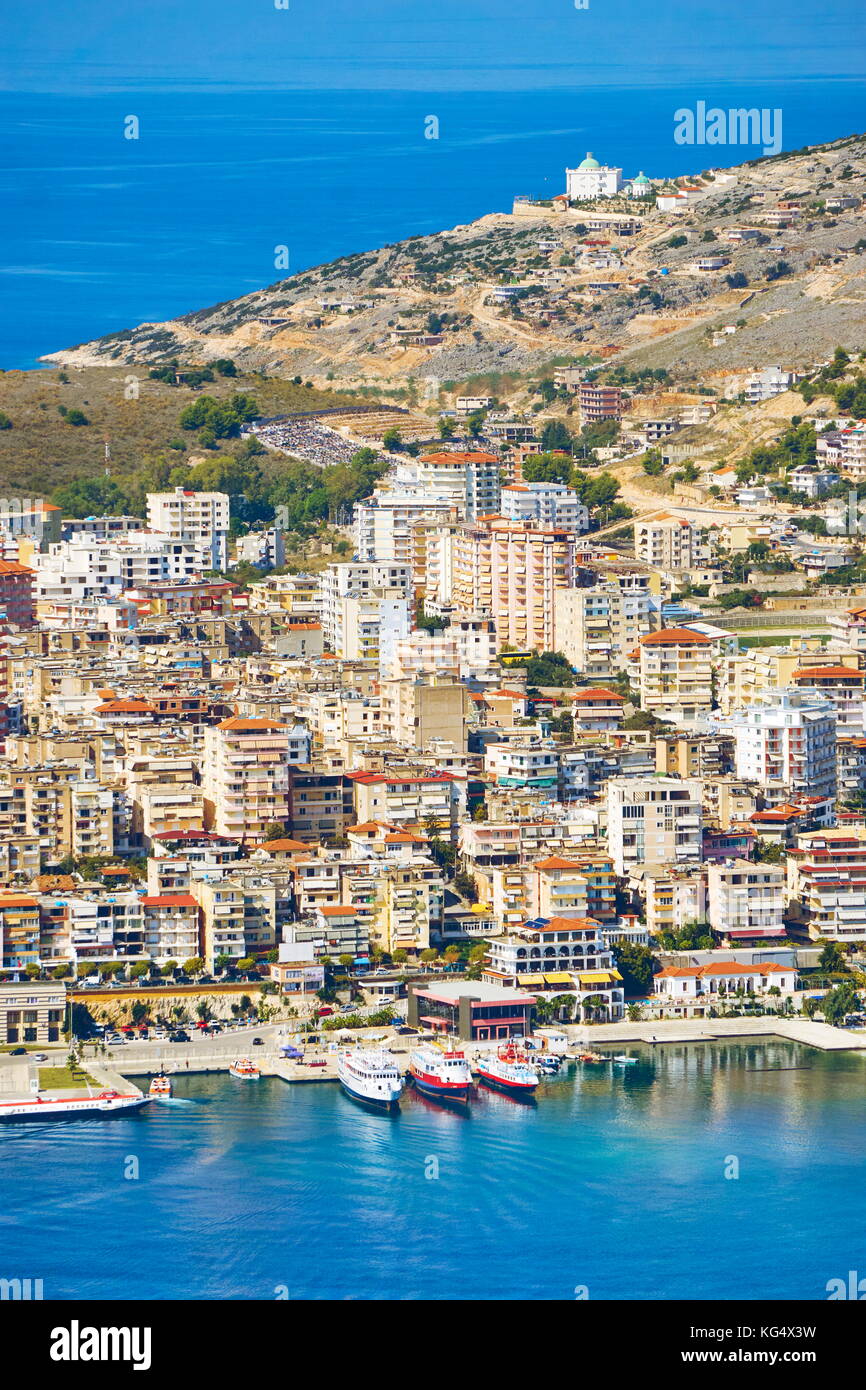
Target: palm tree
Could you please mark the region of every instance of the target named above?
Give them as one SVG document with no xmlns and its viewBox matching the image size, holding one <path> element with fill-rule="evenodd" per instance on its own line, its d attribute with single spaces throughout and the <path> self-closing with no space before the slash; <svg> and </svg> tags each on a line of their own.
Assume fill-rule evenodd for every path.
<svg viewBox="0 0 866 1390">
<path fill-rule="evenodd" d="M 643 1016 L 641 1007 L 637 1004 L 633 1003 L 628 1005 L 627 1010 L 627 1017 L 628 1021 L 633 1022 L 641 1021 Z"/>
<path fill-rule="evenodd" d="M 608 1008 L 606 1000 L 601 995 L 594 995 L 583 999 L 580 1003 L 585 1016 L 584 1022 L 596 1022 L 596 1014 L 606 1013 Z"/>
</svg>

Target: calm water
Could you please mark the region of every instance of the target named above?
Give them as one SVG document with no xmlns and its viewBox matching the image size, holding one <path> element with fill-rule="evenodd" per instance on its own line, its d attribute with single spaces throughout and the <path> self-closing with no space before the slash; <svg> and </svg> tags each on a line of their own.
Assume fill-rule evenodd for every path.
<svg viewBox="0 0 866 1390">
<path fill-rule="evenodd" d="M 152 1105 L 128 1120 L 0 1128 L 0 1274 L 44 1279 L 46 1299 L 271 1299 L 282 1284 L 294 1299 L 571 1299 L 580 1284 L 596 1299 L 823 1299 L 828 1279 L 866 1268 L 866 1155 L 863 1147 L 866 1058 L 820 1054 L 782 1042 L 765 1045 L 712 1045 L 643 1050 L 639 1066 L 579 1068 L 544 1085 L 534 1108 L 483 1091 L 466 1116 L 408 1094 L 397 1118 L 368 1113 L 332 1085 L 290 1087 L 277 1080 L 244 1085 L 227 1078 L 186 1078 L 177 1084 L 178 1102 Z M 123 1180 L 129 1156 L 139 1160 L 139 1180 Z M 739 1180 L 722 1176 L 731 1155 L 740 1161 Z M 438 1180 L 424 1175 L 437 1161 Z"/>
<path fill-rule="evenodd" d="M 274 247 L 288 246 L 291 271 L 473 219 L 490 210 L 508 210 L 516 192 L 547 198 L 564 187 L 564 167 L 580 160 L 588 148 L 633 176 L 641 167 L 654 176 L 695 171 L 709 163 L 732 164 L 761 153 L 754 147 L 691 149 L 673 144 L 674 110 L 697 102 L 781 108 L 785 149 L 853 133 L 862 128 L 862 91 L 855 82 L 762 82 L 758 90 L 727 86 L 630 90 L 603 88 L 522 92 L 342 92 L 117 94 L 86 97 L 0 93 L 0 296 L 3 304 L 0 367 L 32 367 L 40 354 L 146 321 L 160 320 L 249 292 L 283 277 L 274 268 Z M 140 139 L 123 139 L 124 119 L 133 114 L 140 120 Z M 439 119 L 439 139 L 424 139 L 425 117 Z"/>
</svg>

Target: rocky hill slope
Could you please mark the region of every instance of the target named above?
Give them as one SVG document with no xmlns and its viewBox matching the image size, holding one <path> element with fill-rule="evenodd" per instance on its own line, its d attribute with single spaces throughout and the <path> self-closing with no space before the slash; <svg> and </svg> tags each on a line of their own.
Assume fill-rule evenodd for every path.
<svg viewBox="0 0 866 1390">
<path fill-rule="evenodd" d="M 489 373 L 519 378 L 549 365 L 612 358 L 636 366 L 665 367 L 683 381 L 778 362 L 803 368 L 830 355 L 835 345 L 861 346 L 866 315 L 866 243 L 866 135 L 674 181 L 657 180 L 655 191 L 692 188 L 679 214 L 659 210 L 651 200 L 615 199 L 554 212 L 553 207 L 516 205 L 514 214 L 491 214 L 465 226 L 341 258 L 238 298 L 160 324 L 146 324 L 52 354 L 44 360 L 70 366 L 199 363 L 230 357 L 244 370 L 388 393 L 425 378 L 457 384 Z M 698 265 L 705 258 L 720 258 L 722 266 Z M 754 234 L 740 240 L 729 235 L 744 229 Z M 627 218 L 638 218 L 639 228 L 628 231 Z"/>
</svg>

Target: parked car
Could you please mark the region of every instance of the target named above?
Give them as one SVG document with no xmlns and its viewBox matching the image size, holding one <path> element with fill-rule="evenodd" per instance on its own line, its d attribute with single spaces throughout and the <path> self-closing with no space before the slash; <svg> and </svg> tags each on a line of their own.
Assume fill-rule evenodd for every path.
<svg viewBox="0 0 866 1390">
<path fill-rule="evenodd" d="M 183 1030 L 177 1030 L 169 1035 L 169 1041 L 176 1043 L 182 1043 L 191 1041 L 188 1033 Z"/>
<path fill-rule="evenodd" d="M 261 1037 L 254 1037 L 252 1040 L 252 1044 L 255 1046 L 263 1046 L 263 1041 Z"/>
<path fill-rule="evenodd" d="M 18 1056 L 27 1055 L 27 1049 L 23 1047 L 19 1047 L 11 1050 L 9 1056 Z"/>
<path fill-rule="evenodd" d="M 327 1006 L 323 1006 L 317 1010 L 316 1015 L 317 1017 L 322 1018 L 331 1016 L 335 1012 L 332 1008 Z"/>
</svg>

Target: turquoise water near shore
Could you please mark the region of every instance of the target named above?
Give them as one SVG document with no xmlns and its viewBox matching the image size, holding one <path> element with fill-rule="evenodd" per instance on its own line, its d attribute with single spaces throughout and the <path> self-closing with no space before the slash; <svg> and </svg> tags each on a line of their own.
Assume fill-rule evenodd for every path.
<svg viewBox="0 0 866 1390">
<path fill-rule="evenodd" d="M 776 1040 L 632 1049 L 640 1064 L 626 1068 L 579 1066 L 543 1084 L 533 1108 L 481 1090 L 466 1116 L 407 1093 L 396 1118 L 367 1112 L 332 1085 L 289 1086 L 276 1079 L 253 1084 L 213 1076 L 178 1080 L 175 1103 L 153 1104 L 129 1120 L 0 1128 L 0 1267 L 5 1273 L 44 1279 L 45 1299 L 485 1299 L 572 1300 L 584 1286 L 590 1299 L 825 1299 L 828 1280 L 866 1269 L 866 1155 L 863 1144 L 866 1059 L 853 1054 L 824 1054 Z M 127 1180 L 134 1159 L 139 1177 Z"/>
<path fill-rule="evenodd" d="M 509 211 L 515 193 L 547 198 L 564 188 L 564 168 L 581 160 L 588 148 L 632 177 L 640 168 L 657 177 L 743 162 L 762 153 L 754 146 L 685 147 L 674 143 L 674 111 L 703 99 L 710 105 L 780 108 L 785 149 L 836 138 L 862 130 L 862 89 L 857 82 L 840 80 L 762 82 L 757 89 L 715 81 L 708 90 L 685 87 L 595 87 L 493 92 L 310 91 L 213 93 L 142 92 L 71 96 L 0 92 L 0 295 L 3 301 L 0 368 L 35 366 L 38 356 L 147 321 L 161 320 L 250 292 L 283 277 L 274 267 L 275 246 L 288 246 L 291 272 L 410 236 L 432 233 L 492 211 Z M 139 118 L 139 139 L 123 138 L 128 115 Z M 424 138 L 431 114 L 439 120 L 438 140 Z M 473 85 L 472 56 L 466 55 L 466 87 Z"/>
</svg>

